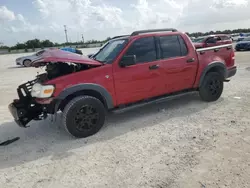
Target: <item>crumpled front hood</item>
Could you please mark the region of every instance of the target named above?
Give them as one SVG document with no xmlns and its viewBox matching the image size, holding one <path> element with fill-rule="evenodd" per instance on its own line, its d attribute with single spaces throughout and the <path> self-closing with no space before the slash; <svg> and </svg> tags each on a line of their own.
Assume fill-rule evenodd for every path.
<svg viewBox="0 0 250 188">
<path fill-rule="evenodd" d="M 34 67 L 38 67 L 50 62 L 59 62 L 66 63 L 64 62 L 77 63 L 90 65 L 94 65 L 99 66 L 103 64 L 99 62 L 89 58 L 87 56 L 83 56 L 75 53 L 65 51 L 58 49 L 49 49 L 32 61 L 32 66 Z"/>
</svg>

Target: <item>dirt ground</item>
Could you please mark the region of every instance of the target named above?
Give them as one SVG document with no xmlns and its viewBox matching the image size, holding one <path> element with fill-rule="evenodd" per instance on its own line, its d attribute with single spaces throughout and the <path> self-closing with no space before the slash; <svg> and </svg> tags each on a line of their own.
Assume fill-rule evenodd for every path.
<svg viewBox="0 0 250 188">
<path fill-rule="evenodd" d="M 16 87 L 20 84 L 33 78 L 39 70 L 34 68 L 16 68 L 14 61 L 19 55 L 0 55 L 0 142 L 17 136 L 21 139 L 7 146 L 0 146 L 0 188 L 7 188 L 36 188 L 40 187 L 51 188 L 98 188 L 109 187 L 114 188 L 123 187 L 136 188 L 140 187 L 165 188 L 239 188 L 250 187 L 250 73 L 250 52 L 241 52 L 236 54 L 238 69 L 237 74 L 229 83 L 225 83 L 223 95 L 217 102 L 209 103 L 201 102 L 197 94 L 192 94 L 170 101 L 152 105 L 115 115 L 109 115 L 106 125 L 94 136 L 84 139 L 75 139 L 68 135 L 60 124 L 60 114 L 56 123 L 52 123 L 50 119 L 38 122 L 32 122 L 27 129 L 19 128 L 14 122 L 6 106 L 17 96 Z"/>
</svg>

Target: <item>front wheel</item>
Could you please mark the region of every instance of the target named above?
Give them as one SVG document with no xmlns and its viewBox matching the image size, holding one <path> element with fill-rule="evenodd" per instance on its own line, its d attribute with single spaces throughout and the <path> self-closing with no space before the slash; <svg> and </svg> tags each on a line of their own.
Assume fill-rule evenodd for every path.
<svg viewBox="0 0 250 188">
<path fill-rule="evenodd" d="M 202 100 L 209 102 L 215 101 L 219 99 L 223 91 L 223 85 L 224 87 L 223 78 L 219 73 L 215 72 L 210 72 L 208 73 L 207 73 L 200 88 L 199 89 L 199 94 Z"/>
<path fill-rule="evenodd" d="M 25 61 L 24 59 L 23 65 L 26 67 L 30 67 L 32 62 L 31 61 L 31 60 L 26 59 Z"/>
<path fill-rule="evenodd" d="M 73 99 L 66 105 L 63 111 L 63 123 L 66 129 L 69 133 L 75 137 L 79 138 L 83 138 L 86 137 L 93 135 L 99 131 L 103 125 L 105 121 L 105 108 L 101 101 L 99 99 L 89 96 L 81 96 Z"/>
</svg>

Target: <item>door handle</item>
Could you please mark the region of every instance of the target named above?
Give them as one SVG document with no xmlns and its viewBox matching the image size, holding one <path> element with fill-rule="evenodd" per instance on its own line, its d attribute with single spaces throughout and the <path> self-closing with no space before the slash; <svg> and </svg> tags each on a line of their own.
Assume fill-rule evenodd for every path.
<svg viewBox="0 0 250 188">
<path fill-rule="evenodd" d="M 191 58 L 187 60 L 187 63 L 191 63 L 195 61 L 195 58 Z"/>
<path fill-rule="evenodd" d="M 218 49 L 214 49 L 214 52 L 218 52 L 220 50 Z"/>
<path fill-rule="evenodd" d="M 157 65 L 152 65 L 150 66 L 149 67 L 150 71 L 151 70 L 157 69 L 161 66 Z"/>
</svg>

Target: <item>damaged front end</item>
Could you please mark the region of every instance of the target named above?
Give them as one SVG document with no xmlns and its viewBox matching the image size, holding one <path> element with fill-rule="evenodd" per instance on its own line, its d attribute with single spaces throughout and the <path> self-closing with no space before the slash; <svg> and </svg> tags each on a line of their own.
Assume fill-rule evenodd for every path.
<svg viewBox="0 0 250 188">
<path fill-rule="evenodd" d="M 77 54 L 56 49 L 50 49 L 52 50 L 47 50 L 34 61 L 32 63 L 32 67 L 45 67 L 45 73 L 38 75 L 35 80 L 29 81 L 21 85 L 17 89 L 19 99 L 15 99 L 8 107 L 10 112 L 14 118 L 15 122 L 21 127 L 27 127 L 27 124 L 32 120 L 41 120 L 46 118 L 48 114 L 55 114 L 58 110 L 58 102 L 54 94 L 56 89 L 56 85 L 53 81 L 60 77 L 64 77 L 66 79 L 68 75 L 94 68 L 103 65 L 101 63 L 96 61 Z"/>
<path fill-rule="evenodd" d="M 8 107 L 10 112 L 14 118 L 15 122 L 21 127 L 27 127 L 27 124 L 32 120 L 39 120 L 44 119 L 47 117 L 47 113 L 44 108 L 41 104 L 36 103 L 35 99 L 31 96 L 31 92 L 33 85 L 37 82 L 37 78 L 35 80 L 27 82 L 21 85 L 17 88 L 17 92 L 19 97 L 19 99 L 15 99 Z"/>
</svg>

